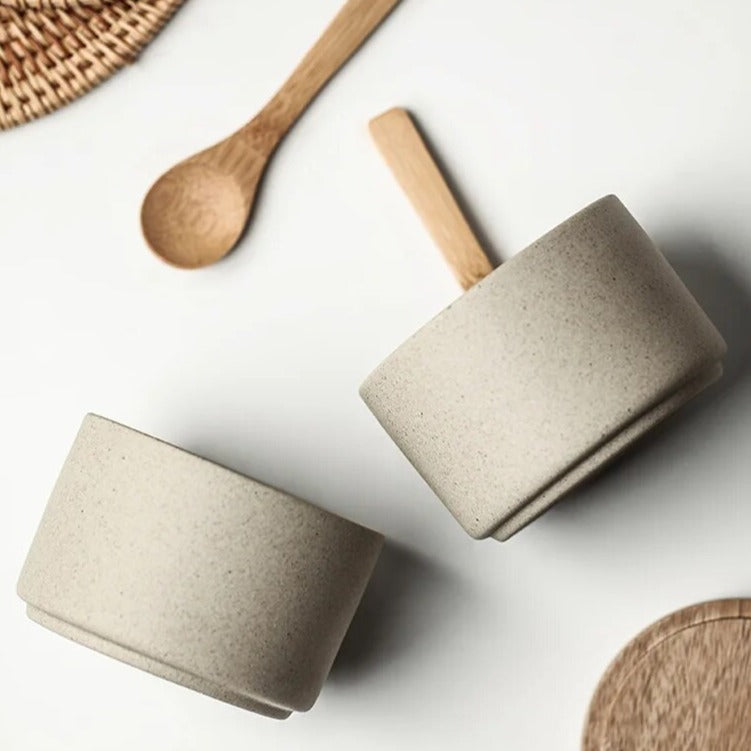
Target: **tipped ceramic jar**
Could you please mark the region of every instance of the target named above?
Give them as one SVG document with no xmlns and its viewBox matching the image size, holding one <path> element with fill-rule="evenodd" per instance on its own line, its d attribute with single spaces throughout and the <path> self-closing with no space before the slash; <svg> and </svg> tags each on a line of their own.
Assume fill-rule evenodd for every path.
<svg viewBox="0 0 751 751">
<path fill-rule="evenodd" d="M 382 536 L 298 499 L 150 437 L 100 417 L 89 415 L 84 421 L 54 489 L 20 577 L 18 589 L 32 619 L 58 633 L 115 658 L 218 699 L 278 719 L 309 709 L 317 698 L 372 573 L 383 543 Z"/>
<path fill-rule="evenodd" d="M 726 343 L 639 224 L 615 196 L 608 196 L 585 208 L 489 275 L 413 336 L 374 371 L 361 388 L 362 397 L 388 433 L 467 532 L 475 538 L 509 539 L 574 487 L 720 376 Z"/>
</svg>

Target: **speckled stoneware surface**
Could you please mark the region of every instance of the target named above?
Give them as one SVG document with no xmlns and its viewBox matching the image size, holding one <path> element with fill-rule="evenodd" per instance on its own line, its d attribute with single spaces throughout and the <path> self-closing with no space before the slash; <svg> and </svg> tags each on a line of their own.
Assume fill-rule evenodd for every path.
<svg viewBox="0 0 751 751">
<path fill-rule="evenodd" d="M 88 415 L 84 422 L 57 482 L 21 574 L 18 589 L 32 619 L 65 636 L 125 662 L 221 700 L 279 719 L 310 708 L 317 698 L 370 577 L 384 541 L 382 536 L 291 496 L 150 437 L 100 417 Z"/>
<path fill-rule="evenodd" d="M 726 345 L 712 323 L 637 222 L 615 196 L 607 196 L 579 212 L 481 281 L 392 354 L 364 383 L 360 393 L 378 420 L 468 533 L 477 538 L 507 539 L 556 502 L 560 497 L 721 375 Z"/>
</svg>

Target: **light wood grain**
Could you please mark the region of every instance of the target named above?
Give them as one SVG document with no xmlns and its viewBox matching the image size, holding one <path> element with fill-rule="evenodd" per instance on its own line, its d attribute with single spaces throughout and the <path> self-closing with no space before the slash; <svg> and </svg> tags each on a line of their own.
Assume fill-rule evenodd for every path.
<svg viewBox="0 0 751 751">
<path fill-rule="evenodd" d="M 183 268 L 198 268 L 219 261 L 237 244 L 248 222 L 259 185 L 271 156 L 288 131 L 323 87 L 398 4 L 401 0 L 349 0 L 292 75 L 262 111 L 245 126 L 224 141 L 183 161 L 163 175 L 150 190 L 143 204 L 141 218 L 144 235 L 150 247 L 170 264 Z"/>
<path fill-rule="evenodd" d="M 276 133 L 285 132 L 298 118 L 317 94 L 397 5 L 401 0 L 350 0 L 341 10 L 314 46 L 305 57 L 265 110 L 264 121 Z"/>
<path fill-rule="evenodd" d="M 381 153 L 447 260 L 460 284 L 466 290 L 491 273 L 493 267 L 465 217 L 440 170 L 408 112 L 400 108 L 395 108 L 372 120 L 370 124 L 370 131 Z"/>
<path fill-rule="evenodd" d="M 583 745 L 585 751 L 702 751 L 751 749 L 751 600 L 726 600 L 702 604 L 674 613 L 646 630 L 625 648 L 609 668 L 598 687 L 587 720 Z"/>
</svg>

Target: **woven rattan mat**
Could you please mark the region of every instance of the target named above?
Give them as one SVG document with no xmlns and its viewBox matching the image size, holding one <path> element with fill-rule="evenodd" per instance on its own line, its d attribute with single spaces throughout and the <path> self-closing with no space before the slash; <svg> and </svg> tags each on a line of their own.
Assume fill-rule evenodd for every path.
<svg viewBox="0 0 751 751">
<path fill-rule="evenodd" d="M 85 93 L 127 63 L 132 62 L 140 51 L 164 25 L 185 0 L 0 0 L 0 130 L 9 128 L 53 111 Z"/>
</svg>

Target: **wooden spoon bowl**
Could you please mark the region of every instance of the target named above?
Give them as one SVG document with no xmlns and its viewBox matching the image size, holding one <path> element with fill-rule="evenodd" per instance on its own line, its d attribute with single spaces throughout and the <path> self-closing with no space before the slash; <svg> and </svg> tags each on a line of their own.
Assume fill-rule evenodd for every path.
<svg viewBox="0 0 751 751">
<path fill-rule="evenodd" d="M 142 208 L 142 228 L 151 248 L 168 263 L 183 268 L 200 268 L 222 258 L 232 249 L 242 234 L 251 208 L 247 193 L 231 173 L 222 172 L 212 165 L 193 162 L 186 162 L 173 168 L 157 181 L 147 195 Z"/>
</svg>

